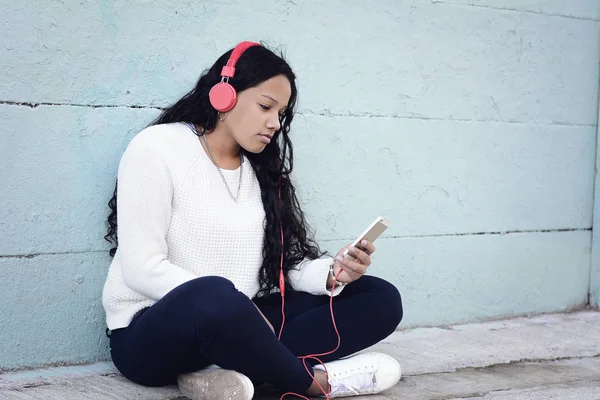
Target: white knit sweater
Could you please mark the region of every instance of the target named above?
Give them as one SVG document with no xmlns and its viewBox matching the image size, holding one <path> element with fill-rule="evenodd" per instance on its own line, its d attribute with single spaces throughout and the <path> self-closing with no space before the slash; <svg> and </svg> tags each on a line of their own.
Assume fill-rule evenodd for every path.
<svg viewBox="0 0 600 400">
<path fill-rule="evenodd" d="M 244 161 L 242 182 L 237 204 L 232 200 L 217 169 L 204 150 L 197 136 L 184 124 L 174 123 L 148 127 L 134 137 L 123 154 L 118 171 L 118 230 L 119 246 L 109 269 L 103 292 L 103 301 L 108 328 L 112 330 L 127 326 L 137 311 L 154 304 L 174 288 L 190 280 L 204 276 L 221 276 L 233 282 L 237 289 L 251 298 L 259 291 L 258 273 L 261 266 L 265 216 L 259 184 L 248 160 Z M 331 258 L 303 261 L 297 271 L 290 271 L 289 278 L 293 289 L 319 295 L 327 295 L 331 292 L 326 287 Z M 232 192 L 236 194 L 240 169 L 222 171 Z M 340 287 L 335 289 L 334 296 L 341 291 Z"/>
</svg>

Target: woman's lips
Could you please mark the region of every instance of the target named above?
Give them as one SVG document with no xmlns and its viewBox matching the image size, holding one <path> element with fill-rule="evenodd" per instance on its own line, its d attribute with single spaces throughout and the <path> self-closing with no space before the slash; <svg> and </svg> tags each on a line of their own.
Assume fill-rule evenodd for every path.
<svg viewBox="0 0 600 400">
<path fill-rule="evenodd" d="M 259 134 L 259 136 L 262 142 L 266 144 L 269 144 L 271 142 L 271 138 L 269 136 L 261 134 Z"/>
</svg>

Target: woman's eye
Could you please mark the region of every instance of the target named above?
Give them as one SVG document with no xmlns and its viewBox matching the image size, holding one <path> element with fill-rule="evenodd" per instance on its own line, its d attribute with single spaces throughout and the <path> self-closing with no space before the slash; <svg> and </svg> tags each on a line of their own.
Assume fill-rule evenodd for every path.
<svg viewBox="0 0 600 400">
<path fill-rule="evenodd" d="M 271 106 L 262 104 L 259 103 L 260 107 L 265 110 L 270 110 L 271 108 Z M 286 117 L 285 116 L 285 110 L 284 112 L 280 112 L 278 113 L 280 118 Z"/>
</svg>

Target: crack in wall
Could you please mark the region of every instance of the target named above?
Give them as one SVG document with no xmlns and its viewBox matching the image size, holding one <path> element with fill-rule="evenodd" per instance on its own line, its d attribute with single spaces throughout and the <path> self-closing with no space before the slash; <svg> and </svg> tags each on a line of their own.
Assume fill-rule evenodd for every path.
<svg viewBox="0 0 600 400">
<path fill-rule="evenodd" d="M 593 227 L 589 227 L 585 228 L 572 228 L 552 229 L 530 230 L 515 230 L 501 231 L 479 232 L 468 232 L 462 233 L 444 234 L 424 235 L 402 236 L 398 236 L 398 238 L 420 238 L 435 237 L 458 236 L 469 236 L 492 235 L 508 235 L 512 234 L 535 233 L 542 233 L 565 232 L 591 231 Z"/>
<path fill-rule="evenodd" d="M 499 231 L 477 232 L 451 233 L 447 233 L 423 235 L 407 235 L 387 236 L 383 236 L 378 240 L 385 239 L 429 238 L 436 237 L 468 236 L 493 235 L 499 235 L 522 234 L 533 233 L 576 232 L 581 232 L 592 231 L 592 227 L 585 228 L 568 228 L 552 229 L 530 230 L 521 230 Z M 321 240 L 323 242 L 329 242 L 350 240 L 354 240 L 356 238 L 325 239 Z"/>
<path fill-rule="evenodd" d="M 469 122 L 482 123 L 497 123 L 501 124 L 530 125 L 548 125 L 565 126 L 588 127 L 595 127 L 595 124 L 585 124 L 560 121 L 539 122 L 531 121 L 523 121 L 507 119 L 476 119 L 460 118 L 438 117 L 429 117 L 420 115 L 416 116 L 395 114 L 383 114 L 367 112 L 354 112 L 340 113 L 332 112 L 328 110 L 324 111 L 315 111 L 308 109 L 302 109 L 296 113 L 302 115 L 309 115 L 329 117 L 343 117 L 366 118 L 391 118 L 412 120 L 435 121 Z"/>
<path fill-rule="evenodd" d="M 78 251 L 56 252 L 38 253 L 24 254 L 0 255 L 0 259 L 8 258 L 25 259 L 31 259 L 39 256 L 58 255 L 78 254 L 97 253 L 102 253 L 106 252 L 108 254 L 109 250 L 107 249 L 105 250 L 100 250 Z"/>
<path fill-rule="evenodd" d="M 596 124 L 588 124 L 559 121 L 540 122 L 532 121 L 505 120 L 495 119 L 478 119 L 456 118 L 431 117 L 394 114 L 388 114 L 365 112 L 348 112 L 342 113 L 332 112 L 328 110 L 324 111 L 316 111 L 309 109 L 300 109 L 295 113 L 299 116 L 306 115 L 328 117 L 365 118 L 383 118 L 430 121 L 455 122 L 490 123 L 509 124 L 531 126 L 531 125 L 552 126 L 585 127 L 596 127 Z M 34 102 L 12 101 L 4 101 L 0 100 L 0 105 L 21 106 L 23 107 L 36 108 L 40 106 L 77 107 L 88 108 L 118 108 L 141 109 L 163 111 L 167 108 L 142 105 L 102 104 L 59 103 L 51 102 Z"/>
<path fill-rule="evenodd" d="M 65 103 L 45 102 L 30 102 L 8 101 L 0 101 L 0 105 L 5 105 L 22 106 L 32 108 L 36 108 L 40 106 L 60 106 L 73 107 L 96 108 L 123 108 L 140 109 L 165 110 L 165 108 L 156 107 L 141 105 L 121 105 L 117 104 L 113 105 L 101 104 L 96 105 L 92 104 Z"/>
<path fill-rule="evenodd" d="M 523 230 L 482 232 L 441 234 L 427 235 L 410 235 L 404 236 L 400 235 L 394 236 L 383 236 L 379 239 L 395 239 L 420 238 L 441 237 L 464 236 L 495 235 L 521 234 L 524 233 L 540 233 L 567 232 L 590 231 L 593 229 L 591 228 L 570 228 L 558 229 L 536 230 Z M 10 258 L 23 259 L 31 259 L 39 256 L 56 255 L 81 254 L 94 253 L 108 253 L 108 249 L 103 250 L 76 251 L 56 252 L 45 252 L 26 254 L 14 254 L 0 255 L 0 259 Z M 333 238 L 320 240 L 320 242 L 350 241 L 356 238 Z"/>
<path fill-rule="evenodd" d="M 579 20 L 595 21 L 596 22 L 600 20 L 592 17 L 586 17 L 572 16 L 563 14 L 549 13 L 544 13 L 544 12 L 525 9 L 511 8 L 506 8 L 488 5 L 455 3 L 450 1 L 438 0 L 432 0 L 432 4 L 442 4 L 458 6 L 467 7 L 475 7 L 480 8 L 491 9 L 501 11 L 505 11 L 525 13 L 545 16 Z"/>
</svg>

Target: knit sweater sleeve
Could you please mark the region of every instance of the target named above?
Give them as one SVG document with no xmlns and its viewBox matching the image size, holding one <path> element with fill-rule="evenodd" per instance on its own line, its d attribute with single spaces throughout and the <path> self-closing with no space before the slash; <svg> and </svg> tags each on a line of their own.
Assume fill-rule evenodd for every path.
<svg viewBox="0 0 600 400">
<path fill-rule="evenodd" d="M 331 257 L 326 257 L 313 260 L 305 259 L 294 268 L 288 272 L 288 278 L 293 289 L 297 291 L 305 292 L 316 295 L 331 295 L 331 289 L 326 288 L 329 272 L 329 266 L 332 261 Z M 333 290 L 333 296 L 340 294 L 344 287 L 340 285 Z"/>
<path fill-rule="evenodd" d="M 173 182 L 167 165 L 155 150 L 134 138 L 123 155 L 119 166 L 117 194 L 117 212 L 119 248 L 123 278 L 126 285 L 140 294 L 157 301 L 174 288 L 197 277 L 193 274 L 174 264 L 169 261 L 166 237 L 171 218 L 171 205 L 173 194 Z"/>
</svg>

